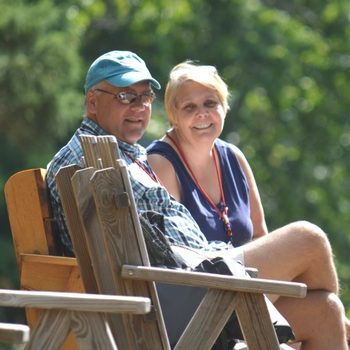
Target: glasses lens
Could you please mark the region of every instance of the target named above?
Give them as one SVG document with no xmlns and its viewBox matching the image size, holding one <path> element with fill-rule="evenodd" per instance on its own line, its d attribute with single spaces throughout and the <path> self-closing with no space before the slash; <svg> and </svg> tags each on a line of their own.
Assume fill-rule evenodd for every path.
<svg viewBox="0 0 350 350">
<path fill-rule="evenodd" d="M 148 92 L 144 94 L 140 95 L 142 103 L 146 105 L 151 105 L 155 98 L 155 96 L 154 92 L 150 91 L 151 92 Z"/>
<path fill-rule="evenodd" d="M 117 94 L 117 96 L 118 100 L 123 104 L 130 104 L 136 101 L 138 95 L 132 92 L 121 92 Z"/>
<path fill-rule="evenodd" d="M 146 105 L 150 105 L 153 101 L 155 97 L 155 96 L 154 92 L 150 91 L 139 95 L 133 92 L 121 92 L 116 95 L 118 99 L 121 103 L 126 105 L 131 104 L 135 102 L 140 99 L 142 103 Z"/>
</svg>

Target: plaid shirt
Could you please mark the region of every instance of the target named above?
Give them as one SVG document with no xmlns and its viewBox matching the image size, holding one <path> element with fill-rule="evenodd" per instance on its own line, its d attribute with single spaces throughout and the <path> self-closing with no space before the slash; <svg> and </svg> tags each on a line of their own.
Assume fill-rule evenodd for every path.
<svg viewBox="0 0 350 350">
<path fill-rule="evenodd" d="M 153 180 L 150 174 L 154 174 L 147 161 L 147 156 L 145 148 L 138 144 L 131 145 L 122 141 L 118 140 L 118 144 L 121 158 L 126 162 L 129 173 L 131 185 L 133 190 L 136 206 L 139 212 L 150 210 L 164 214 L 165 233 L 168 238 L 176 244 L 183 245 L 193 248 L 207 250 L 205 251 L 228 249 L 227 243 L 215 241 L 208 242 L 206 238 L 189 212 L 182 204 L 174 200 L 163 186 Z M 52 204 L 53 213 L 58 225 L 59 235 L 59 242 L 62 246 L 63 254 L 69 256 L 74 256 L 71 242 L 65 222 L 63 210 L 55 182 L 55 176 L 59 169 L 64 166 L 75 164 L 82 166 L 82 159 L 83 153 L 79 137 L 81 135 L 107 135 L 107 133 L 94 122 L 88 118 L 84 118 L 80 126 L 70 140 L 54 157 L 48 165 L 46 179 L 48 185 L 51 204 Z"/>
</svg>

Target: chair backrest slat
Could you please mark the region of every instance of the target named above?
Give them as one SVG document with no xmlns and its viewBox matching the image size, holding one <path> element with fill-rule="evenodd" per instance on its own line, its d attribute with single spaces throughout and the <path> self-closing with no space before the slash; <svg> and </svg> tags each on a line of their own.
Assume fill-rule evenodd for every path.
<svg viewBox="0 0 350 350">
<path fill-rule="evenodd" d="M 138 265 L 149 265 L 149 262 L 145 262 L 144 258 L 147 254 L 145 243 L 140 244 L 138 235 L 143 238 L 141 231 L 137 234 L 130 210 L 130 205 L 134 200 L 130 193 L 125 192 L 124 180 L 121 173 L 121 169 L 109 168 L 101 170 L 97 170 L 91 179 L 90 186 L 96 205 L 96 209 L 101 228 L 100 233 L 105 243 L 105 253 L 108 257 L 110 266 L 112 266 L 112 278 L 115 283 L 116 293 L 130 295 L 138 295 L 148 297 L 152 300 L 153 308 L 151 315 L 147 315 L 147 319 L 139 319 L 133 315 L 133 320 L 129 320 L 135 325 L 135 335 L 141 349 L 165 349 L 170 348 L 159 303 L 155 286 L 153 282 L 135 281 L 129 281 L 122 278 L 120 272 L 123 265 L 127 263 Z M 130 199 L 122 201 L 126 205 L 115 206 L 119 196 Z M 111 276 L 105 275 L 104 271 L 100 271 L 99 274 L 104 276 L 104 278 L 111 279 Z"/>
<path fill-rule="evenodd" d="M 75 255 L 79 257 L 78 262 L 85 288 L 86 291 L 90 293 L 98 293 L 98 288 L 92 265 L 91 258 L 89 252 L 83 225 L 80 219 L 80 213 L 75 203 L 71 180 L 72 176 L 80 169 L 77 165 L 72 165 L 60 169 L 56 177 L 56 181 L 62 204 L 65 212 L 70 214 L 65 216 L 66 222 L 69 232 L 74 232 L 74 235 L 70 235 L 74 249 Z M 84 192 L 88 195 L 88 191 Z M 82 170 L 86 172 L 86 169 Z"/>
<path fill-rule="evenodd" d="M 4 188 L 6 202 L 11 229 L 19 271 L 21 271 L 21 254 L 48 254 L 55 255 L 56 251 L 54 239 L 54 228 L 51 210 L 49 203 L 45 179 L 45 170 L 39 168 L 20 171 L 11 176 L 7 181 Z"/>
</svg>

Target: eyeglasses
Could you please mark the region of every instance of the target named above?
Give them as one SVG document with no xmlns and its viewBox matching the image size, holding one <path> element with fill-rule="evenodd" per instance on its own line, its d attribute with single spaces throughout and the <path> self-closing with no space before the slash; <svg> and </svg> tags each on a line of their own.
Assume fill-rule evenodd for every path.
<svg viewBox="0 0 350 350">
<path fill-rule="evenodd" d="M 118 93 L 113 93 L 109 91 L 97 88 L 93 91 L 97 91 L 105 93 L 112 95 L 119 101 L 123 104 L 125 105 L 129 105 L 134 103 L 137 101 L 141 101 L 141 103 L 147 106 L 151 105 L 155 98 L 156 97 L 154 92 L 153 91 L 149 91 L 142 94 L 138 94 L 134 92 L 130 91 L 122 91 Z"/>
</svg>

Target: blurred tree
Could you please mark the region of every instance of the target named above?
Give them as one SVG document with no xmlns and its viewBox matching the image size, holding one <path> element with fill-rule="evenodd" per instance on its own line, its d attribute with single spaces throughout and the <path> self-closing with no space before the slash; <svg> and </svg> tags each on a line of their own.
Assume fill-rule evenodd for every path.
<svg viewBox="0 0 350 350">
<path fill-rule="evenodd" d="M 68 21 L 63 8 L 56 7 L 48 0 L 29 2 L 16 0 L 12 1 L 2 1 L 1 6 L 2 14 L 0 18 L 0 82 L 1 86 L 0 105 L 0 122 L 2 126 L 0 132 L 1 139 L 13 145 L 20 154 L 27 156 L 40 154 L 43 159 L 43 144 L 47 151 L 52 151 L 67 129 L 72 127 L 72 112 L 81 113 L 81 107 L 82 103 L 81 94 L 77 94 L 77 89 L 81 90 L 81 62 L 79 54 L 79 39 L 74 30 L 74 26 Z M 37 131 L 40 124 L 40 132 Z"/>
<path fill-rule="evenodd" d="M 33 166 L 45 166 L 65 134 L 82 112 L 82 94 L 77 91 L 81 89 L 81 60 L 79 54 L 79 38 L 74 27 L 67 17 L 63 7 L 57 7 L 49 0 L 38 1 L 0 0 L 0 106 L 0 136 L 1 140 L 0 159 L 0 184 L 2 189 L 7 178 L 16 171 Z M 0 280 L 2 289 L 17 286 L 17 271 L 3 196 L 1 196 L 0 205 Z M 3 312 L 8 319 L 14 320 L 23 313 L 14 313 L 12 308 L 5 308 Z"/>
<path fill-rule="evenodd" d="M 227 117 L 223 137 L 239 146 L 245 153 L 253 168 L 262 196 L 269 228 L 273 229 L 293 220 L 307 219 L 323 227 L 328 233 L 333 246 L 343 287 L 342 297 L 350 313 L 350 263 L 347 258 L 350 247 L 350 164 L 345 158 L 350 146 L 350 127 L 348 119 L 350 84 L 350 3 L 346 0 L 324 2 L 305 0 L 213 0 L 72 0 L 8 1 L 0 0 L 2 15 L 0 19 L 0 119 L 2 140 L 0 181 L 6 178 L 1 172 L 9 173 L 29 164 L 44 166 L 58 145 L 66 142 L 69 132 L 82 116 L 82 86 L 87 67 L 101 53 L 114 49 L 132 50 L 140 54 L 164 87 L 171 67 L 183 60 L 190 59 L 217 66 L 232 91 L 231 109 Z M 152 123 L 144 141 L 160 136 L 167 127 L 160 92 L 155 104 Z"/>
</svg>

